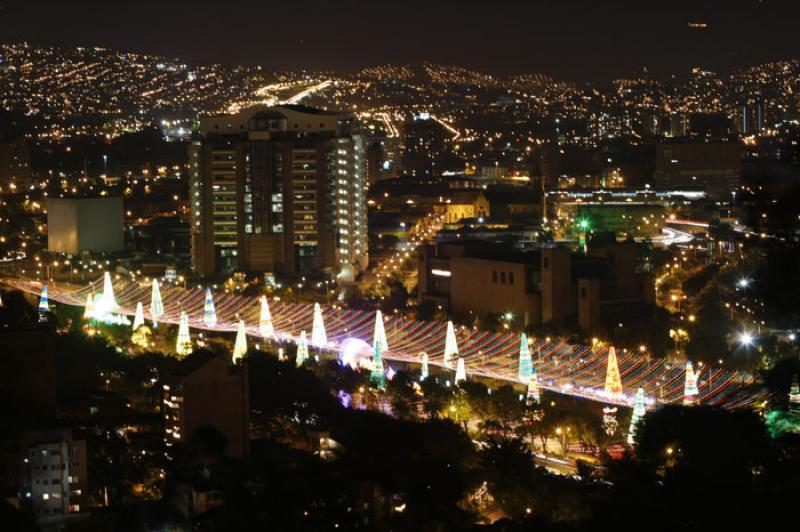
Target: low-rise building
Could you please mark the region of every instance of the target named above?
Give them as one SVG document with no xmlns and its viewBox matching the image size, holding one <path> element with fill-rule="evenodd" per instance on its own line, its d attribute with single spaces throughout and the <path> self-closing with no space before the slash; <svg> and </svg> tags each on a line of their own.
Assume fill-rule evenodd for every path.
<svg viewBox="0 0 800 532">
<path fill-rule="evenodd" d="M 227 456 L 240 459 L 249 453 L 249 414 L 250 410 L 249 365 L 246 359 L 240 365 L 232 365 L 221 357 L 203 351 L 192 354 L 181 362 L 181 376 L 174 382 L 164 385 L 163 411 L 166 429 L 165 442 L 168 447 L 190 440 L 196 431 L 210 426 L 224 435 L 227 442 Z"/>
<path fill-rule="evenodd" d="M 448 223 L 456 222 L 463 219 L 478 218 L 484 218 L 490 216 L 490 206 L 488 200 L 481 190 L 467 190 L 454 193 L 440 208 L 444 210 L 445 214 L 445 221 Z"/>
<path fill-rule="evenodd" d="M 86 510 L 85 500 L 87 485 L 87 454 L 86 441 L 74 438 L 70 428 L 24 432 L 20 439 L 19 478 L 19 496 L 22 507 L 28 508 L 35 513 L 40 524 L 57 520 Z"/>
<path fill-rule="evenodd" d="M 618 243 L 597 238 L 591 242 L 587 253 L 575 253 L 564 247 L 548 247 L 525 253 L 512 250 L 511 246 L 484 242 L 452 242 L 426 246 L 422 251 L 418 267 L 420 298 L 434 303 L 456 314 L 482 316 L 511 313 L 517 323 L 534 326 L 549 323 L 560 325 L 574 325 L 588 331 L 596 330 L 607 319 L 640 313 L 655 303 L 654 277 L 637 261 L 636 244 L 629 242 Z"/>
<path fill-rule="evenodd" d="M 702 186 L 715 199 L 729 199 L 732 191 L 736 191 L 741 183 L 743 150 L 741 143 L 735 140 L 704 140 L 683 138 L 665 140 L 656 144 L 655 182 L 660 187 L 671 187 Z"/>
</svg>

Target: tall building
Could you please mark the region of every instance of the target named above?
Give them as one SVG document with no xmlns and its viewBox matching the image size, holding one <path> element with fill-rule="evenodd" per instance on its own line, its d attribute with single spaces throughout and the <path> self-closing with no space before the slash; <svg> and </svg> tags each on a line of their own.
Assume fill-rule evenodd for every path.
<svg viewBox="0 0 800 532">
<path fill-rule="evenodd" d="M 27 189 L 31 184 L 30 148 L 27 140 L 22 136 L 8 136 L 10 137 L 0 138 L 0 192 L 21 192 Z"/>
<path fill-rule="evenodd" d="M 434 120 L 426 113 L 421 113 L 405 124 L 404 148 L 402 161 L 404 174 L 413 177 L 433 177 L 441 175 L 443 161 L 445 132 L 443 126 Z"/>
<path fill-rule="evenodd" d="M 750 103 L 744 104 L 737 107 L 736 118 L 738 132 L 742 134 L 749 134 L 761 132 L 765 127 L 766 118 L 765 115 L 765 106 L 763 102 Z"/>
<path fill-rule="evenodd" d="M 343 281 L 352 281 L 368 264 L 366 205 L 366 161 L 364 137 L 350 114 L 323 111 L 297 105 L 248 108 L 235 115 L 214 116 L 201 119 L 199 134 L 190 145 L 190 188 L 193 266 L 200 275 L 207 276 L 243 271 L 272 272 L 289 275 L 315 271 L 325 271 Z"/>
</svg>

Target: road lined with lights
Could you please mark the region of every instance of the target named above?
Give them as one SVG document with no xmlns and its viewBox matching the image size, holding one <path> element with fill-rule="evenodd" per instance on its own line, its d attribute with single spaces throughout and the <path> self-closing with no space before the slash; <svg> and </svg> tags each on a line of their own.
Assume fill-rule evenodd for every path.
<svg viewBox="0 0 800 532">
<path fill-rule="evenodd" d="M 679 403 L 683 400 L 685 371 L 683 362 L 652 359 L 632 351 L 622 350 L 616 354 L 625 392 L 618 397 L 607 397 L 604 392 L 608 351 L 583 345 L 571 345 L 560 340 L 539 338 L 532 341 L 530 348 L 541 388 L 609 403 L 632 406 L 637 387 L 644 387 L 650 405 L 656 402 Z M 240 318 L 244 320 L 249 335 L 259 337 L 259 298 L 220 293 L 215 295 L 217 322 L 213 327 L 203 323 L 204 290 L 200 288 L 188 289 L 166 286 L 162 290 L 164 313 L 157 321 L 178 324 L 182 310 L 188 313 L 191 328 L 224 332 L 235 332 Z M 459 352 L 466 364 L 467 374 L 518 383 L 519 338 L 516 334 L 491 332 L 457 325 L 456 334 Z M 423 322 L 390 316 L 384 319 L 389 348 L 383 355 L 386 360 L 419 365 L 421 352 L 429 353 L 431 365 L 442 366 L 447 324 L 440 322 Z M 698 403 L 729 408 L 747 407 L 766 399 L 766 394 L 752 375 L 718 368 L 698 366 Z M 335 353 L 347 338 L 358 338 L 370 342 L 374 336 L 375 312 L 353 310 L 334 305 L 323 308 L 323 317 L 329 343 L 326 350 Z M 296 342 L 301 331 L 312 331 L 313 305 L 270 301 L 277 340 Z M 143 303 L 148 319 L 151 294 L 150 282 L 117 282 L 114 288 L 120 314 L 134 315 L 137 303 Z M 49 285 L 49 300 L 83 307 L 88 295 L 102 292 L 102 279 L 77 290 L 61 284 Z M 37 296 L 43 287 L 39 281 L 7 279 L 6 284 Z"/>
<path fill-rule="evenodd" d="M 401 270 L 404 262 L 411 258 L 411 251 L 415 250 L 418 246 L 435 238 L 441 228 L 444 221 L 444 215 L 430 212 L 419 220 L 407 233 L 406 241 L 400 244 L 398 249 L 389 257 L 383 260 L 373 267 L 372 271 L 368 271 L 362 274 L 361 285 L 362 290 L 367 290 L 370 286 L 384 282 L 394 273 Z"/>
</svg>

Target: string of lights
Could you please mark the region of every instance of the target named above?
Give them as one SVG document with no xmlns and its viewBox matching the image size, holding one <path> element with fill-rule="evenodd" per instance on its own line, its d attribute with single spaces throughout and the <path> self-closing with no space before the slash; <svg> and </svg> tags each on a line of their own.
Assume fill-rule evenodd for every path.
<svg viewBox="0 0 800 532">
<path fill-rule="evenodd" d="M 528 343 L 540 388 L 617 405 L 634 406 L 638 388 L 644 389 L 649 407 L 657 403 L 680 403 L 684 401 L 685 362 L 651 359 L 631 350 L 616 350 L 617 365 L 623 392 L 610 394 L 605 391 L 609 349 L 594 349 L 590 346 L 569 344 L 557 339 L 531 338 Z M 237 332 L 242 319 L 247 335 L 260 337 L 261 298 L 219 293 L 214 295 L 217 320 L 208 320 L 206 291 L 201 288 L 187 289 L 165 285 L 161 290 L 163 313 L 157 317 L 159 323 L 179 324 L 185 312 L 190 328 L 218 332 Z M 477 376 L 519 383 L 520 338 L 516 334 L 490 332 L 471 327 L 457 325 L 452 328 L 456 338 L 457 356 L 463 360 L 468 378 Z M 446 345 L 448 323 L 409 320 L 398 316 L 381 317 L 388 347 L 381 350 L 386 363 L 397 362 L 418 366 L 421 361 L 421 353 L 426 353 L 428 364 L 445 368 L 444 353 L 453 347 Z M 751 375 L 719 368 L 699 367 L 695 372 L 697 390 L 695 404 L 733 408 L 747 407 L 766 398 Z M 351 337 L 371 341 L 375 334 L 376 312 L 349 309 L 336 305 L 318 308 L 326 335 L 325 344 L 314 349 L 337 353 L 342 343 Z M 315 304 L 295 304 L 274 300 L 269 303 L 275 340 L 296 344 L 300 335 L 314 329 Z M 145 310 L 145 318 L 152 319 L 151 308 L 152 283 L 119 281 L 114 286 L 117 314 L 134 316 L 140 302 Z M 103 278 L 77 290 L 53 284 L 48 287 L 48 301 L 83 307 L 89 296 L 103 292 Z M 44 286 L 38 281 L 6 280 L 11 286 L 32 294 L 40 295 Z"/>
</svg>

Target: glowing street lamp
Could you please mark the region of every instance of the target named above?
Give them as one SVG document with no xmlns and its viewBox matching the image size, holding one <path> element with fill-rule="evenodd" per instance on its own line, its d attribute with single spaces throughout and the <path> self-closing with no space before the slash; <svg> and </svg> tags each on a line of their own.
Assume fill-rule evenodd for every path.
<svg viewBox="0 0 800 532">
<path fill-rule="evenodd" d="M 751 333 L 747 332 L 742 332 L 738 337 L 738 342 L 745 347 L 749 347 L 753 345 L 755 341 L 755 339 Z"/>
</svg>

